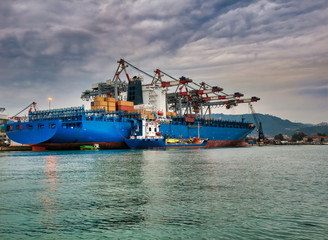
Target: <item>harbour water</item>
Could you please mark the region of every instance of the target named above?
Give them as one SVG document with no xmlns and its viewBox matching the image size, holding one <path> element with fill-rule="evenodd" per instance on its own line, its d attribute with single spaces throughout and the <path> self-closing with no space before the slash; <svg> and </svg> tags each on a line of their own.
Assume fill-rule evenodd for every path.
<svg viewBox="0 0 328 240">
<path fill-rule="evenodd" d="M 159 239 L 328 239 L 328 146 L 282 146 L 254 147 L 242 148 L 155 150 L 60 151 L 46 152 L 0 152 L 0 239 Z"/>
</svg>

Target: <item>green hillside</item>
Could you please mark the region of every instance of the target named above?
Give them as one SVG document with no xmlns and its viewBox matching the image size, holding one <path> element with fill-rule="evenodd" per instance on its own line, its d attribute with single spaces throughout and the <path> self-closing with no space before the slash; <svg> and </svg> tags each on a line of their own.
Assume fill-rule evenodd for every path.
<svg viewBox="0 0 328 240">
<path fill-rule="evenodd" d="M 263 130 L 266 137 L 273 137 L 280 133 L 285 134 L 290 136 L 297 132 L 301 131 L 308 135 L 316 134 L 319 132 L 328 134 L 328 125 L 316 125 L 300 123 L 292 122 L 289 120 L 285 120 L 278 117 L 266 114 L 267 115 L 261 114 L 257 114 L 257 116 L 262 123 Z M 253 114 L 235 115 L 212 114 L 212 118 L 217 119 L 222 118 L 222 120 L 241 121 L 243 117 L 246 122 L 254 123 L 254 119 L 252 115 Z M 257 132 L 253 131 L 250 136 L 255 136 Z"/>
</svg>

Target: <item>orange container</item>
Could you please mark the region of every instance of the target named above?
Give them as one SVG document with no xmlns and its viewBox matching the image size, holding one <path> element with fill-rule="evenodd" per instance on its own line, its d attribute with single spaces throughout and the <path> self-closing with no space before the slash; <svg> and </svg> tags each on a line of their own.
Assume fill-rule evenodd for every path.
<svg viewBox="0 0 328 240">
<path fill-rule="evenodd" d="M 105 101 L 105 98 L 103 97 L 94 97 L 94 101 Z"/>
<path fill-rule="evenodd" d="M 94 101 L 94 106 L 105 106 L 106 107 L 107 106 L 107 102 L 105 101 Z"/>
<path fill-rule="evenodd" d="M 106 98 L 107 102 L 111 102 L 115 103 L 115 98 L 108 98 L 110 97 Z"/>
<path fill-rule="evenodd" d="M 118 101 L 115 103 L 119 106 L 132 106 L 133 108 L 134 104 L 135 103 L 128 101 Z"/>
<path fill-rule="evenodd" d="M 117 110 L 122 110 L 129 111 L 133 110 L 133 106 L 128 106 L 118 105 L 117 108 Z"/>
<path fill-rule="evenodd" d="M 107 107 L 106 110 L 107 111 L 109 112 L 116 111 L 116 107 Z"/>
<path fill-rule="evenodd" d="M 115 102 L 107 102 L 107 107 L 114 107 L 115 109 L 116 105 Z"/>
</svg>

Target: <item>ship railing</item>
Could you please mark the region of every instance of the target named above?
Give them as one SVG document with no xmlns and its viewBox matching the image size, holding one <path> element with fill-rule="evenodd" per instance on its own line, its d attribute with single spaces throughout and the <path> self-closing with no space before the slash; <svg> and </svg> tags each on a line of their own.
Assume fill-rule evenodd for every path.
<svg viewBox="0 0 328 240">
<path fill-rule="evenodd" d="M 33 112 L 29 112 L 29 119 L 33 121 L 44 120 L 50 120 L 59 119 L 67 117 L 73 117 L 71 118 L 83 116 L 85 111 L 84 108 L 84 106 L 80 107 L 64 108 L 61 109 L 43 110 L 41 110 Z"/>
<path fill-rule="evenodd" d="M 185 121 L 185 117 L 176 117 L 172 118 L 172 124 L 175 125 L 181 125 L 179 124 L 191 126 L 196 126 L 199 124 L 203 126 L 221 127 L 230 128 L 241 128 L 246 129 L 251 128 L 250 123 L 242 121 L 234 121 L 215 119 L 210 119 L 195 117 L 195 121 L 186 123 Z"/>
</svg>

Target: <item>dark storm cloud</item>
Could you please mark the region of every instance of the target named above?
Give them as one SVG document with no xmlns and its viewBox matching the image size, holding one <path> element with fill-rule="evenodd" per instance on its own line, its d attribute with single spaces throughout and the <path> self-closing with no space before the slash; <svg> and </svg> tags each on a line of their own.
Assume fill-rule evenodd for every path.
<svg viewBox="0 0 328 240">
<path fill-rule="evenodd" d="M 308 4 L 308 1 L 283 1 L 278 4 L 276 1 L 259 1 L 255 4 L 247 1 L 248 5 L 244 4 L 235 8 L 230 9 L 226 12 L 222 12 L 216 16 L 209 19 L 204 25 L 208 32 L 204 31 L 200 33 L 204 36 L 209 36 L 217 38 L 232 38 L 240 43 L 245 42 L 257 42 L 266 41 L 274 39 L 278 39 L 282 37 L 301 33 L 307 28 L 311 28 L 316 24 L 320 25 L 324 16 L 317 15 L 313 19 L 305 17 L 318 10 L 327 8 L 327 3 L 323 2 L 325 1 Z M 299 29 L 302 31 L 298 33 Z"/>
<path fill-rule="evenodd" d="M 12 44 L 18 48 L 9 50 L 11 54 L 31 54 L 27 57 L 54 56 L 54 62 L 61 58 L 74 61 L 79 59 L 83 62 L 86 58 L 112 51 L 114 56 L 120 55 L 119 52 L 128 57 L 133 57 L 134 52 L 141 49 L 147 57 L 154 57 L 161 53 L 173 54 L 187 44 L 202 39 L 229 39 L 230 44 L 236 44 L 248 41 L 257 42 L 288 35 L 290 31 L 295 31 L 296 24 L 284 24 L 291 16 L 303 14 L 309 8 L 310 12 L 317 10 L 325 4 L 316 3 L 307 8 L 307 4 L 303 2 L 291 3 L 283 3 L 279 5 L 274 2 L 261 1 L 256 5 L 257 1 L 216 1 L 205 3 L 201 1 L 168 1 L 164 3 L 153 1 L 145 5 L 139 1 L 52 1 L 48 2 L 40 1 L 10 1 L 3 7 L 11 14 L 3 16 L 5 20 L 11 18 L 6 23 L 16 32 L 16 40 Z M 266 14 L 266 10 L 271 8 L 270 14 Z M 54 71 L 58 71 L 58 67 L 54 67 Z M 282 25 L 287 29 L 282 31 Z M 80 33 L 85 30 L 89 33 Z M 139 54 L 140 59 L 144 54 Z M 287 13 L 286 8 L 291 10 Z M 280 19 L 278 23 L 275 19 Z"/>
<path fill-rule="evenodd" d="M 182 74 L 189 73 L 196 74 L 191 78 L 207 79 L 215 85 L 217 80 L 228 78 L 232 87 L 241 86 L 246 87 L 250 85 L 255 86 L 246 90 L 252 91 L 269 92 L 273 89 L 283 91 L 285 86 L 299 86 L 294 93 L 296 98 L 302 95 L 302 90 L 310 79 L 324 79 L 327 72 L 324 67 L 327 62 L 327 27 L 328 1 L 249 1 L 233 0 L 212 1 L 190 0 L 145 1 L 139 0 L 98 0 L 61 0 L 55 1 L 33 0 L 1 0 L 0 5 L 0 54 L 1 88 L 0 101 L 21 87 L 25 90 L 18 94 L 21 100 L 37 94 L 42 100 L 48 94 L 56 94 L 64 99 L 69 90 L 77 100 L 83 88 L 88 88 L 92 82 L 105 80 L 116 68 L 116 60 L 123 57 L 148 71 L 158 67 Z M 319 80 L 313 80 L 314 85 Z M 62 104 L 68 104 L 66 99 Z"/>
<path fill-rule="evenodd" d="M 73 64 L 82 64 L 87 58 L 91 56 L 94 51 L 93 42 L 93 36 L 83 31 L 81 31 L 66 29 L 55 32 L 51 32 L 49 36 L 41 31 L 29 31 L 23 32 L 20 36 L 20 40 L 17 35 L 5 36 L 0 41 L 0 61 L 5 68 L 0 71 L 7 71 L 6 78 L 2 78 L 1 83 L 11 85 L 19 83 L 23 85 L 30 82 L 36 85 L 46 82 L 52 84 L 59 80 L 57 77 L 61 70 L 68 67 L 72 67 Z"/>
<path fill-rule="evenodd" d="M 9 61 L 18 57 L 25 57 L 25 55 L 20 46 L 20 44 L 16 36 L 7 36 L 0 39 L 0 55 L 2 59 L 8 59 Z"/>
</svg>

